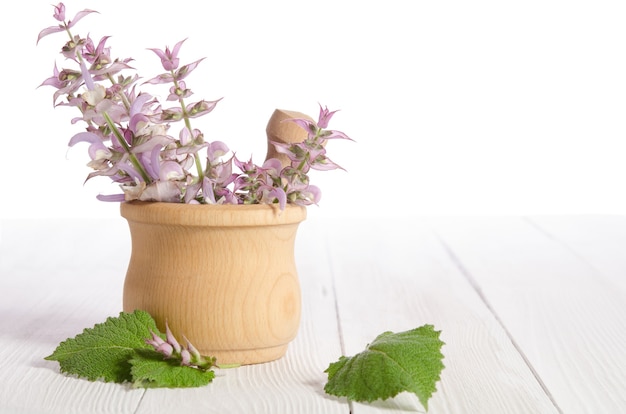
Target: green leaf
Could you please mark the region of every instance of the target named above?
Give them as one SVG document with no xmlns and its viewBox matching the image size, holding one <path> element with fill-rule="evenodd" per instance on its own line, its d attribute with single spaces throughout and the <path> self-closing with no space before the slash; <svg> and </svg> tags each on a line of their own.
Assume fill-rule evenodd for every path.
<svg viewBox="0 0 626 414">
<path fill-rule="evenodd" d="M 443 356 L 440 350 L 444 344 L 439 338 L 440 331 L 435 331 L 433 325 L 426 325 L 409 331 L 398 333 L 386 332 L 380 335 L 360 353 L 352 357 L 342 356 L 337 362 L 331 363 L 327 369 L 328 381 L 324 389 L 329 395 L 344 396 L 353 401 L 370 402 L 379 399 L 391 398 L 404 391 L 415 393 L 424 408 L 428 409 L 427 402 L 436 390 L 436 383 L 444 366 L 442 362 Z"/>
<path fill-rule="evenodd" d="M 58 361 L 62 372 L 79 376 L 92 381 L 99 379 L 120 383 L 132 380 L 129 360 L 135 353 L 135 349 L 150 347 L 145 343 L 145 339 L 151 337 L 151 330 L 157 333 L 159 332 L 152 317 L 145 311 L 136 310 L 132 313 L 120 313 L 119 317 L 110 317 L 105 322 L 86 329 L 80 334 L 61 343 L 50 356 L 44 359 Z"/>
<path fill-rule="evenodd" d="M 131 371 L 134 386 L 147 388 L 160 387 L 174 388 L 185 387 L 200 387 L 208 384 L 214 379 L 214 372 L 210 370 L 204 370 L 197 368 L 186 366 L 181 366 L 179 362 L 174 360 L 164 360 L 162 355 L 154 350 L 137 350 L 137 351 L 129 361 L 132 367 Z"/>
</svg>

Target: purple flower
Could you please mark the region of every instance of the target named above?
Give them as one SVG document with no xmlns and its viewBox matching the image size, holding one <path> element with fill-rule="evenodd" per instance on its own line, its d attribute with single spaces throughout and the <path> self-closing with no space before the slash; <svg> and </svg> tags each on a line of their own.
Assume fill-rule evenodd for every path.
<svg viewBox="0 0 626 414">
<path fill-rule="evenodd" d="M 294 202 L 296 204 L 307 205 L 314 204 L 318 204 L 321 198 L 321 192 L 318 187 L 313 185 L 309 185 L 306 189 L 300 192 L 300 198 Z"/>
<path fill-rule="evenodd" d="M 180 354 L 181 348 L 181 346 L 173 335 L 166 321 L 166 334 L 167 342 L 171 344 L 176 352 Z"/>
<path fill-rule="evenodd" d="M 324 129 L 328 127 L 328 124 L 332 117 L 337 111 L 338 110 L 330 112 L 327 107 L 323 108 L 320 104 L 319 120 L 318 118 L 317 126 L 320 128 Z"/>
<path fill-rule="evenodd" d="M 162 354 L 166 358 L 171 358 L 174 350 L 173 346 L 165 341 L 158 335 L 151 330 L 151 338 L 145 340 L 146 344 L 150 345 L 158 352 Z"/>
<path fill-rule="evenodd" d="M 166 47 L 164 51 L 160 49 L 152 48 L 149 49 L 158 55 L 161 61 L 163 68 L 167 71 L 172 71 L 178 68 L 179 64 L 179 60 L 178 55 L 180 49 L 183 43 L 186 39 L 177 42 L 172 51 L 170 51 L 169 47 Z"/>
<path fill-rule="evenodd" d="M 96 11 L 85 9 L 67 21 L 65 4 L 59 2 L 54 8 L 53 17 L 57 24 L 43 29 L 39 34 L 37 41 L 52 33 L 65 32 L 69 39 L 62 45 L 61 54 L 70 67 L 58 68 L 55 63 L 52 75 L 40 84 L 54 87 L 53 106 L 66 106 L 79 113 L 70 118 L 72 124 L 85 123 L 85 130 L 71 137 L 69 147 L 86 142 L 91 171 L 86 178 L 106 177 L 120 186 L 122 194 L 98 195 L 98 200 L 109 201 L 138 200 L 195 203 L 236 204 L 277 203 L 283 210 L 288 202 L 305 205 L 317 203 L 320 198 L 320 189 L 309 184 L 308 171 L 342 168 L 326 157 L 326 142 L 332 139 L 350 139 L 345 133 L 327 128 L 335 112 L 320 104 L 318 122 L 305 119 L 288 119 L 306 130 L 307 136 L 302 143 L 274 143 L 278 153 L 286 154 L 290 161 L 285 167 L 278 159 L 269 159 L 259 166 L 250 159 L 242 162 L 219 140 L 209 141 L 202 131 L 192 126 L 192 121 L 210 113 L 221 99 L 185 102 L 193 94 L 186 80 L 204 58 L 181 66 L 179 55 L 184 40 L 164 49 L 150 49 L 158 56 L 165 71 L 139 84 L 140 77 L 130 65 L 131 59 L 113 58 L 107 43 L 109 36 L 102 36 L 96 44 L 90 36 L 75 35 L 70 30 L 85 16 Z M 168 83 L 169 93 L 163 100 L 139 88 Z M 162 351 L 182 353 L 182 349 L 176 350 L 175 337 L 159 345 Z M 183 121 L 177 134 L 172 134 L 170 129 L 176 121 Z M 199 155 L 205 147 L 206 157 Z M 235 173 L 232 167 L 237 167 L 242 171 Z M 190 351 L 189 357 L 193 362 L 194 354 Z M 165 106 L 163 102 L 175 102 Z"/>
<path fill-rule="evenodd" d="M 156 347 L 155 350 L 160 353 L 164 355 L 166 358 L 170 358 L 173 354 L 174 350 L 172 345 L 169 343 L 162 343 L 162 344 Z"/>
<path fill-rule="evenodd" d="M 183 366 L 195 367 L 204 370 L 210 369 L 216 362 L 215 358 L 207 358 L 201 355 L 198 351 L 187 338 L 183 336 L 186 342 L 186 347 L 182 347 L 173 335 L 166 321 L 166 341 L 157 334 L 151 331 L 152 338 L 145 339 L 145 343 L 153 347 L 155 351 L 163 355 L 165 359 L 169 359 L 177 361 Z"/>
<path fill-rule="evenodd" d="M 56 63 L 55 63 L 53 71 L 53 75 L 42 82 L 39 86 L 48 85 L 55 87 L 55 88 L 60 89 L 64 87 L 68 84 L 68 80 L 61 80 L 59 74 L 60 76 L 60 73 L 57 67 Z"/>
<path fill-rule="evenodd" d="M 62 3 L 60 3 L 56 6 L 54 6 L 55 10 L 53 17 L 57 20 L 63 22 L 65 19 L 65 5 Z"/>
<path fill-rule="evenodd" d="M 223 156 L 229 152 L 229 148 L 224 142 L 218 141 L 214 141 L 207 146 L 207 158 L 210 164 L 212 164 L 218 160 L 219 158 Z"/>
<path fill-rule="evenodd" d="M 73 136 L 68 145 L 71 147 L 75 145 L 80 142 L 86 142 L 90 144 L 88 151 L 89 155 L 93 161 L 103 160 L 109 159 L 112 155 L 111 151 L 105 146 L 103 142 L 99 136 L 93 133 L 89 132 L 81 132 Z"/>
<path fill-rule="evenodd" d="M 167 98 L 167 101 L 177 101 L 181 99 L 187 98 L 193 94 L 191 90 L 186 89 L 186 85 L 184 81 L 179 81 L 178 84 L 170 87 L 170 93 Z"/>
<path fill-rule="evenodd" d="M 265 193 L 262 200 L 268 203 L 272 203 L 276 200 L 279 204 L 280 209 L 283 210 L 286 208 L 287 196 L 283 188 L 275 187 Z"/>
<path fill-rule="evenodd" d="M 44 37 L 50 34 L 59 32 L 67 30 L 71 28 L 80 20 L 85 16 L 91 13 L 97 12 L 93 10 L 86 9 L 77 13 L 74 18 L 66 23 L 61 24 L 57 26 L 53 26 L 43 29 L 39 34 L 37 39 L 37 43 Z M 65 5 L 62 3 L 60 3 L 56 6 L 54 6 L 54 12 L 53 16 L 56 20 L 60 21 L 64 21 L 65 17 Z"/>
<path fill-rule="evenodd" d="M 88 36 L 84 46 L 84 50 L 82 55 L 88 62 L 94 66 L 92 69 L 101 69 L 102 67 L 111 63 L 110 48 L 106 48 L 106 42 L 110 36 L 103 36 L 96 47 L 93 42 Z"/>
</svg>

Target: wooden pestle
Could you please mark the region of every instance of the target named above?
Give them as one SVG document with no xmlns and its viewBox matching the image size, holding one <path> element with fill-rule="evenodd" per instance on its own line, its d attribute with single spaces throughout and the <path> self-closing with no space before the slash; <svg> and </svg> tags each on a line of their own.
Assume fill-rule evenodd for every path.
<svg viewBox="0 0 626 414">
<path fill-rule="evenodd" d="M 313 121 L 313 119 L 307 115 L 300 112 L 286 110 L 276 109 L 270 118 L 267 125 L 266 129 L 268 149 L 266 159 L 277 158 L 281 163 L 283 167 L 290 165 L 292 163 L 287 156 L 277 152 L 272 142 L 286 143 L 288 144 L 302 142 L 307 138 L 307 131 L 294 122 L 283 122 L 284 120 L 296 118 L 307 119 Z"/>
</svg>

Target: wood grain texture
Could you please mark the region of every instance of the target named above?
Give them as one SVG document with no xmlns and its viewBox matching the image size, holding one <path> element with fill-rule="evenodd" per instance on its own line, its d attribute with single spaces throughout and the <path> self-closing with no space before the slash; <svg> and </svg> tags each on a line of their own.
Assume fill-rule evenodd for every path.
<svg viewBox="0 0 626 414">
<path fill-rule="evenodd" d="M 130 240 L 126 223 L 120 217 L 109 221 L 3 221 L 0 230 L 0 414 L 33 413 L 272 413 L 352 413 L 356 414 L 424 412 L 415 395 L 404 393 L 391 400 L 366 405 L 324 395 L 325 368 L 342 354 L 351 355 L 360 351 L 381 332 L 407 330 L 430 322 L 442 333 L 445 369 L 429 407 L 429 413 L 525 414 L 530 413 L 626 413 L 626 365 L 624 347 L 626 336 L 623 245 L 626 232 L 624 217 L 530 217 L 441 218 L 403 222 L 360 219 L 305 221 L 299 227 L 296 243 L 296 259 L 303 296 L 300 331 L 282 360 L 217 372 L 217 379 L 207 387 L 182 390 L 135 390 L 124 385 L 85 381 L 59 374 L 57 363 L 43 360 L 63 340 L 121 311 L 122 287 L 130 252 Z"/>
<path fill-rule="evenodd" d="M 298 330 L 301 311 L 301 294 L 294 255 L 295 240 L 299 223 L 306 218 L 306 208 L 290 204 L 281 211 L 277 205 L 197 205 L 166 203 L 133 203 L 121 204 L 121 215 L 128 220 L 132 242 L 132 252 L 125 279 L 123 307 L 127 313 L 138 309 L 146 311 L 154 318 L 160 330 L 164 332 L 166 321 L 176 338 L 187 337 L 201 354 L 216 357 L 218 364 L 247 364 L 273 361 L 283 356 Z"/>
<path fill-rule="evenodd" d="M 387 331 L 404 331 L 426 324 L 433 324 L 446 344 L 442 350 L 445 356 L 441 382 L 429 405 L 429 413 L 553 413 L 557 411 L 509 339 L 506 333 L 459 270 L 428 225 L 417 222 L 389 220 L 385 223 L 356 221 L 336 223 L 327 240 L 336 281 L 340 320 L 347 356 L 359 352 L 380 333 Z M 414 395 L 401 394 L 398 398 L 369 405 L 355 403 L 353 412 L 357 414 L 383 412 L 413 411 L 422 409 Z"/>
<path fill-rule="evenodd" d="M 125 234 L 124 223 L 117 221 L 92 223 L 65 221 L 16 221 L 2 223 L 0 275 L 0 315 L 0 414 L 75 413 L 133 413 L 145 392 L 102 382 L 93 382 L 61 375 L 57 363 L 43 360 L 45 356 L 50 355 L 60 342 L 120 312 L 122 287 L 129 246 L 122 237 L 115 243 L 97 236 L 98 228 L 102 226 L 114 233 L 118 231 Z"/>
<path fill-rule="evenodd" d="M 570 413 L 617 413 L 626 411 L 626 354 L 624 346 L 626 342 L 626 295 L 603 277 L 597 269 L 581 258 L 586 252 L 577 253 L 563 244 L 555 227 L 550 237 L 526 219 L 501 217 L 440 222 L 437 229 L 458 257 L 489 305 L 504 325 L 563 412 Z M 588 227 L 587 237 L 604 239 L 601 232 L 595 233 Z"/>
<path fill-rule="evenodd" d="M 598 272 L 598 279 L 626 293 L 626 216 L 619 216 L 575 215 L 573 216 L 547 216 L 531 217 L 526 220 L 549 237 L 561 244 Z"/>
<path fill-rule="evenodd" d="M 341 352 L 330 267 L 325 246 L 322 242 L 318 224 L 306 221 L 301 224 L 297 237 L 296 256 L 303 297 L 301 326 L 298 335 L 290 345 L 285 357 L 274 362 L 218 371 L 216 378 L 210 386 L 191 390 L 148 390 L 136 414 L 160 412 L 236 413 L 304 413 L 348 413 L 349 409 L 347 402 L 325 395 L 323 389 L 326 378 L 324 371 L 329 363 L 340 356 Z"/>
</svg>

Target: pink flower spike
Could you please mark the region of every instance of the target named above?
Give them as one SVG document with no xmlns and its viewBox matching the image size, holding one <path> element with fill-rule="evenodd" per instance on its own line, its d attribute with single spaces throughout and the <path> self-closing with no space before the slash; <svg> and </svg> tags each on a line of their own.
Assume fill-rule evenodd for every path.
<svg viewBox="0 0 626 414">
<path fill-rule="evenodd" d="M 132 103 L 130 109 L 129 114 L 131 118 L 136 115 L 141 114 L 139 115 L 147 116 L 142 112 L 144 107 L 152 97 L 150 94 L 144 93 L 139 93 L 139 94 Z"/>
<path fill-rule="evenodd" d="M 166 321 L 166 336 L 167 342 L 173 346 L 177 353 L 181 353 L 181 347 L 180 345 L 172 333 Z"/>
<path fill-rule="evenodd" d="M 211 204 L 216 204 L 216 200 L 215 195 L 211 181 L 206 177 L 203 179 L 202 186 L 202 193 L 204 197 L 206 203 Z"/>
<path fill-rule="evenodd" d="M 88 9 L 84 9 L 76 14 L 72 20 L 68 21 L 67 27 L 70 28 L 74 26 L 81 19 L 89 14 L 94 13 L 98 13 L 97 11 Z"/>
<path fill-rule="evenodd" d="M 112 194 L 106 195 L 100 194 L 96 196 L 97 200 L 105 202 L 121 202 L 125 201 L 125 195 L 123 194 Z"/>
<path fill-rule="evenodd" d="M 66 84 L 66 82 L 60 80 L 59 77 L 59 73 L 60 73 L 57 67 L 56 62 L 54 65 L 53 75 L 42 82 L 39 86 L 48 85 L 52 86 L 58 89 L 63 88 Z"/>
<path fill-rule="evenodd" d="M 165 341 L 158 335 L 152 331 L 151 332 L 152 338 L 150 339 L 146 339 L 145 342 L 150 345 L 154 347 L 155 349 L 159 347 L 161 345 L 165 343 Z"/>
<path fill-rule="evenodd" d="M 168 343 L 164 343 L 155 348 L 155 350 L 163 355 L 167 358 L 171 357 L 173 353 L 173 346 Z"/>
<path fill-rule="evenodd" d="M 318 204 L 321 198 L 321 191 L 317 186 L 311 185 L 305 190 L 302 193 L 308 200 L 314 204 Z"/>
<path fill-rule="evenodd" d="M 81 132 L 74 135 L 70 140 L 68 144 L 71 147 L 75 145 L 80 142 L 87 142 L 91 144 L 97 143 L 102 141 L 100 137 L 94 133 L 90 132 Z"/>
<path fill-rule="evenodd" d="M 185 178 L 185 174 L 180 164 L 174 161 L 165 161 L 160 165 L 158 173 L 161 181 L 171 181 L 182 180 Z"/>
<path fill-rule="evenodd" d="M 213 141 L 208 145 L 207 150 L 207 157 L 210 163 L 214 163 L 218 158 L 224 155 L 229 152 L 229 148 L 224 142 L 220 141 Z"/>
<path fill-rule="evenodd" d="M 186 366 L 190 366 L 191 360 L 191 356 L 190 352 L 186 349 L 183 349 L 181 352 L 181 365 Z"/>
<path fill-rule="evenodd" d="M 85 9 L 77 13 L 74 18 L 66 23 L 60 24 L 56 26 L 51 26 L 42 30 L 39 34 L 37 39 L 37 43 L 44 37 L 50 34 L 64 31 L 72 27 L 80 20 L 85 16 L 91 13 L 97 12 L 94 10 Z M 60 3 L 56 6 L 54 6 L 55 11 L 53 15 L 57 21 L 63 21 L 65 17 L 65 7 L 63 3 Z"/>
<path fill-rule="evenodd" d="M 65 29 L 63 26 L 59 25 L 57 26 L 52 26 L 44 29 L 39 33 L 36 44 L 37 43 L 44 37 L 50 34 L 64 31 Z"/>
<path fill-rule="evenodd" d="M 87 67 L 84 59 L 81 59 L 80 64 L 82 75 L 85 82 L 85 85 L 89 91 L 94 90 L 95 86 L 95 83 L 92 78 Z"/>
<path fill-rule="evenodd" d="M 141 176 L 137 170 L 133 167 L 129 165 L 124 162 L 119 162 L 114 165 L 118 168 L 118 169 L 122 171 L 132 178 L 134 182 L 142 182 L 143 180 Z"/>
<path fill-rule="evenodd" d="M 57 20 L 63 22 L 65 19 L 65 5 L 61 2 L 56 6 L 54 6 L 55 11 L 53 17 Z"/>
<path fill-rule="evenodd" d="M 175 75 L 176 79 L 181 80 L 188 76 L 192 71 L 196 69 L 200 62 L 201 62 L 206 58 L 201 58 L 201 59 L 181 67 L 177 70 Z"/>
<path fill-rule="evenodd" d="M 336 164 L 329 159 L 324 156 L 319 160 L 315 160 L 315 162 L 311 163 L 310 166 L 312 169 L 322 171 L 326 171 L 338 169 L 344 170 L 345 169 Z"/>
<path fill-rule="evenodd" d="M 186 39 L 177 42 L 172 51 L 166 46 L 164 51 L 160 49 L 152 48 L 148 49 L 152 51 L 158 55 L 161 60 L 162 65 L 165 70 L 170 71 L 177 69 L 179 65 L 179 61 L 178 54 L 181 47 L 183 43 Z"/>
<path fill-rule="evenodd" d="M 173 346 L 165 341 L 158 335 L 153 331 L 151 331 L 152 338 L 145 339 L 145 343 L 153 347 L 155 351 L 159 352 L 167 358 L 171 357 L 173 352 Z"/>
<path fill-rule="evenodd" d="M 326 130 L 322 133 L 321 138 L 328 140 L 329 139 L 346 139 L 351 141 L 355 141 L 353 139 L 349 137 L 344 133 L 340 131 L 332 130 Z"/>
<path fill-rule="evenodd" d="M 183 337 L 186 342 L 186 346 L 192 357 L 195 362 L 196 362 L 202 359 L 202 357 L 198 350 L 194 347 L 192 343 L 183 335 Z"/>
<path fill-rule="evenodd" d="M 327 107 L 323 108 L 322 107 L 320 103 L 320 109 L 318 123 L 317 122 L 318 127 L 323 129 L 328 127 L 328 124 L 332 117 L 337 111 L 334 111 L 330 112 Z"/>
<path fill-rule="evenodd" d="M 281 161 L 276 158 L 270 158 L 265 161 L 262 166 L 263 170 L 270 173 L 270 174 L 279 175 L 283 167 L 282 166 Z"/>
<path fill-rule="evenodd" d="M 298 158 L 296 154 L 293 149 L 296 147 L 289 144 L 277 142 L 272 141 L 271 143 L 273 144 L 276 150 L 276 152 L 286 155 L 290 160 L 297 160 Z"/>
<path fill-rule="evenodd" d="M 274 199 L 274 198 L 278 201 L 279 205 L 281 211 L 285 209 L 287 201 L 287 197 L 285 191 L 281 188 L 274 188 L 269 192 L 268 197 L 270 199 Z"/>
</svg>

